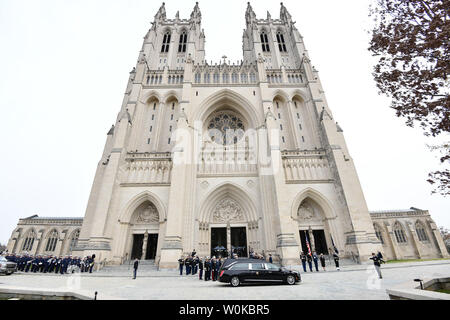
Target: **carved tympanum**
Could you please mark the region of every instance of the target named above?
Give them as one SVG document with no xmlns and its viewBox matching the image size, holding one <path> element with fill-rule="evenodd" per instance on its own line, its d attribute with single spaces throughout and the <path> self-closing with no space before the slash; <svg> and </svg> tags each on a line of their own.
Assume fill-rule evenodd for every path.
<svg viewBox="0 0 450 320">
<path fill-rule="evenodd" d="M 243 221 L 244 219 L 243 213 L 241 207 L 233 200 L 228 198 L 224 199 L 218 203 L 213 212 L 213 218 L 214 222 L 220 222 L 239 221 Z"/>
</svg>

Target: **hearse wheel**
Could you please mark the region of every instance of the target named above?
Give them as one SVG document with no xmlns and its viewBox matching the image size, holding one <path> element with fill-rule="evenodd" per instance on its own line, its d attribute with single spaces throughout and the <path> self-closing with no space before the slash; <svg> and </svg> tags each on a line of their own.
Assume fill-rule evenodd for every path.
<svg viewBox="0 0 450 320">
<path fill-rule="evenodd" d="M 293 285 L 295 284 L 295 280 L 294 276 L 290 275 L 288 275 L 286 279 L 286 281 L 289 285 Z"/>
<path fill-rule="evenodd" d="M 230 284 L 234 287 L 235 287 L 239 286 L 240 282 L 239 278 L 237 276 L 233 276 L 230 281 Z"/>
</svg>

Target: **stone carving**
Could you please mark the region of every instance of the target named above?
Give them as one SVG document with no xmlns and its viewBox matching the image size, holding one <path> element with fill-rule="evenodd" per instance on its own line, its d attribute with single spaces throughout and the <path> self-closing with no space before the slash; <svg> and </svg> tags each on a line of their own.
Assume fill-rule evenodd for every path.
<svg viewBox="0 0 450 320">
<path fill-rule="evenodd" d="M 229 198 L 222 200 L 218 203 L 213 212 L 213 221 L 216 222 L 243 221 L 244 218 L 241 207 L 233 200 Z"/>
<path fill-rule="evenodd" d="M 315 214 L 313 207 L 307 202 L 302 202 L 298 209 L 298 217 L 301 219 L 310 220 L 316 217 Z"/>
<path fill-rule="evenodd" d="M 252 188 L 254 185 L 255 184 L 253 180 L 248 180 L 247 183 L 248 187 Z"/>
<path fill-rule="evenodd" d="M 159 217 L 158 212 L 155 206 L 151 203 L 149 203 L 139 214 L 136 221 L 138 223 L 150 223 L 159 222 Z"/>
</svg>

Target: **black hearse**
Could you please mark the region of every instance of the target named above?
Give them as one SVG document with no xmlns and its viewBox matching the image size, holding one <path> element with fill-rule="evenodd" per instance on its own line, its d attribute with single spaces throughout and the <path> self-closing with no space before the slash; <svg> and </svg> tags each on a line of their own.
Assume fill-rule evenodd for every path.
<svg viewBox="0 0 450 320">
<path fill-rule="evenodd" d="M 302 280 L 299 272 L 290 270 L 258 259 L 226 259 L 219 271 L 219 281 L 222 282 L 229 283 L 233 286 L 236 287 L 243 283 L 286 283 L 292 285 Z"/>
</svg>

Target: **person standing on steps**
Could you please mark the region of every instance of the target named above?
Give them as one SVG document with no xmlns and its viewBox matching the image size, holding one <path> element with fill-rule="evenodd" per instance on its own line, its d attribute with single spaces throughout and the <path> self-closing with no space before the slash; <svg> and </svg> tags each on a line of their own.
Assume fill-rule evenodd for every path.
<svg viewBox="0 0 450 320">
<path fill-rule="evenodd" d="M 134 269 L 133 274 L 133 279 L 136 279 L 137 273 L 139 262 L 140 261 L 136 258 L 134 262 L 133 269 Z"/>
<path fill-rule="evenodd" d="M 339 262 L 339 257 L 337 253 L 335 252 L 334 251 L 333 256 L 336 268 L 336 270 L 340 271 Z"/>
<path fill-rule="evenodd" d="M 326 261 L 325 262 L 325 257 L 322 252 L 319 257 L 319 259 L 321 263 L 321 265 L 324 271 L 326 271 L 325 267 Z"/>
</svg>

